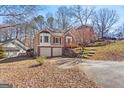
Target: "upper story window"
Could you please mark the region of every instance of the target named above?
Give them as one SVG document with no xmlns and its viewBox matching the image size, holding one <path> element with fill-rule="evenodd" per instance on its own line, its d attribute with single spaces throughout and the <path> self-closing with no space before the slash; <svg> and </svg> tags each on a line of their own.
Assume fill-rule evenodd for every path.
<svg viewBox="0 0 124 93">
<path fill-rule="evenodd" d="M 56 44 L 61 44 L 61 38 L 59 37 L 53 37 L 53 43 Z"/>
<path fill-rule="evenodd" d="M 67 40 L 68 43 L 71 43 L 71 39 L 69 37 Z"/>
<path fill-rule="evenodd" d="M 70 44 L 72 41 L 72 37 L 68 36 L 66 38 L 66 42 Z"/>
<path fill-rule="evenodd" d="M 48 43 L 49 41 L 49 36 L 44 36 L 44 43 Z"/>
<path fill-rule="evenodd" d="M 50 34 L 46 33 L 41 33 L 40 38 L 40 43 L 42 44 L 46 43 L 50 43 Z"/>
</svg>

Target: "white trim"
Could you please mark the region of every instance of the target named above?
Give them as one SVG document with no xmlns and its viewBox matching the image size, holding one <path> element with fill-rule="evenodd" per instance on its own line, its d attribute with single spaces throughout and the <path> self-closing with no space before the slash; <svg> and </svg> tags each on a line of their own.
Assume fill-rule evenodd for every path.
<svg viewBox="0 0 124 93">
<path fill-rule="evenodd" d="M 68 44 L 68 40 L 69 38 L 72 43 L 72 37 L 70 36 L 66 36 L 66 41 Z"/>
<path fill-rule="evenodd" d="M 51 44 L 50 37 L 52 36 L 48 33 L 41 33 L 40 35 L 40 39 L 42 35 L 42 43 L 40 40 L 40 46 L 50 46 Z M 48 36 L 48 43 L 44 42 L 44 36 Z"/>
<path fill-rule="evenodd" d="M 52 37 L 54 38 L 52 43 L 56 45 L 61 45 L 62 44 L 62 40 L 61 37 Z M 56 39 L 58 39 L 58 43 L 57 44 Z M 54 41 L 55 38 L 55 43 Z"/>
</svg>

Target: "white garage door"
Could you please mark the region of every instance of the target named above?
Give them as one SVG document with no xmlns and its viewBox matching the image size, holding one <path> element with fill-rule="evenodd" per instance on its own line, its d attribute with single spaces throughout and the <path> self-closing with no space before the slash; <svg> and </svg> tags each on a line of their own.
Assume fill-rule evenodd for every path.
<svg viewBox="0 0 124 93">
<path fill-rule="evenodd" d="M 62 54 L 62 48 L 53 48 L 53 56 L 61 56 Z"/>
<path fill-rule="evenodd" d="M 50 57 L 51 55 L 51 48 L 40 48 L 40 56 Z"/>
</svg>

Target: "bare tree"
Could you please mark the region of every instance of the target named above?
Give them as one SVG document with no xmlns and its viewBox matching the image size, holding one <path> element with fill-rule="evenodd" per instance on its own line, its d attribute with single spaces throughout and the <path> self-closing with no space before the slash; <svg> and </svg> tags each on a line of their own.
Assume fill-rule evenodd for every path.
<svg viewBox="0 0 124 93">
<path fill-rule="evenodd" d="M 56 18 L 57 26 L 59 27 L 56 27 L 61 29 L 66 31 L 70 26 L 70 18 L 68 12 L 69 14 L 69 10 L 66 6 L 62 6 L 60 7 L 59 7 L 57 12 L 56 13 Z"/>
<path fill-rule="evenodd" d="M 93 15 L 95 8 L 91 7 L 85 7 L 78 5 L 76 6 L 74 6 L 70 7 L 70 9 L 69 14 L 71 18 L 73 21 L 73 25 L 76 24 L 74 25 L 79 27 L 77 31 L 76 29 L 77 33 L 78 34 L 76 34 L 78 38 L 78 41 L 79 45 L 81 48 L 82 54 L 83 52 L 83 51 L 86 45 L 88 45 L 88 43 L 87 38 L 84 37 L 87 37 L 85 33 L 88 31 L 86 31 L 88 28 L 89 32 L 87 33 L 91 34 L 89 33 L 91 29 L 90 28 L 92 27 L 87 26 L 88 24 L 91 20 L 91 18 Z"/>
<path fill-rule="evenodd" d="M 15 6 L 7 5 L 9 6 L 5 5 L 7 6 L 0 6 L 0 17 L 1 15 L 4 21 L 2 22 L 8 25 L 4 25 L 0 27 L 1 31 L 2 30 L 7 28 L 8 30 L 4 32 L 4 35 L 8 37 L 4 39 L 17 38 L 23 41 L 26 41 L 24 40 L 30 37 L 30 34 L 32 34 L 34 30 L 33 24 L 32 21 L 33 18 L 36 19 L 33 17 L 37 16 L 38 12 L 43 10 L 43 6 L 31 6 L 29 5 L 25 6 L 27 5 L 21 6 Z M 36 24 L 39 25 L 39 21 L 41 21 L 41 20 L 37 18 L 39 20 L 34 20 L 35 22 L 35 27 L 36 25 Z M 30 42 L 32 40 L 31 38 Z M 37 26 L 40 27 L 41 27 L 41 26 Z M 12 28 L 14 29 L 9 29 Z"/>
<path fill-rule="evenodd" d="M 118 15 L 115 10 L 103 9 L 105 8 L 98 10 L 100 11 L 95 12 L 93 17 L 92 20 L 93 24 L 95 27 L 98 33 L 99 37 L 99 38 L 103 39 L 103 38 L 112 28 L 117 22 L 119 17 L 118 16 Z"/>
<path fill-rule="evenodd" d="M 36 10 L 39 11 L 40 7 L 39 6 L 35 6 L 34 4 L 34 6 L 30 5 L 2 5 L 4 6 L 0 6 L 0 16 L 1 16 L 5 17 L 3 16 L 9 17 L 13 17 L 19 19 L 20 17 L 20 16 L 24 18 L 25 18 L 30 15 L 34 15 L 37 14 Z"/>
<path fill-rule="evenodd" d="M 94 12 L 95 8 L 91 7 L 88 7 L 84 8 L 83 6 L 77 5 L 78 6 L 74 6 L 70 7 L 70 15 L 75 21 L 75 23 L 78 23 L 80 25 L 86 25 L 91 18 Z"/>
</svg>

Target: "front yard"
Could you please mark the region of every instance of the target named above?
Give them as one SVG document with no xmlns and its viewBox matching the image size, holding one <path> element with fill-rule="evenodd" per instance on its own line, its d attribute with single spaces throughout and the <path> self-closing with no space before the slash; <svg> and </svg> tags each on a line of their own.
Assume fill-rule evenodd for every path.
<svg viewBox="0 0 124 93">
<path fill-rule="evenodd" d="M 91 47 L 85 47 L 82 57 L 83 55 L 83 58 L 93 60 L 104 60 L 119 61 L 123 61 L 124 59 L 124 40 L 120 41 L 115 41 L 111 43 L 106 45 L 101 45 L 103 46 L 99 45 Z M 80 48 L 77 48 L 73 50 L 76 51 L 78 53 L 80 53 L 81 49 L 80 51 Z"/>
<path fill-rule="evenodd" d="M 63 87 L 61 88 L 68 87 L 66 88 L 73 87 L 92 87 L 97 87 L 96 83 L 88 79 L 87 75 L 84 73 L 80 72 L 79 68 L 76 66 L 72 68 L 63 69 L 59 68 L 58 67 L 58 62 L 53 62 L 49 61 L 52 59 L 47 59 L 45 63 L 41 66 L 34 67 L 36 66 L 33 65 L 39 64 L 34 60 L 36 59 L 30 59 L 20 60 L 20 61 L 16 59 L 16 61 L 10 62 L 0 63 L 0 81 L 4 81 L 8 82 L 8 83 L 13 85 L 13 87 L 27 88 L 28 87 L 40 88 L 45 87 L 50 87 L 54 88 L 55 86 L 56 88 Z"/>
<path fill-rule="evenodd" d="M 123 61 L 124 59 L 124 41 L 123 40 L 121 41 L 117 41 L 114 43 L 104 46 L 96 48 L 96 52 L 90 59 L 100 60 L 104 60 L 119 61 Z"/>
</svg>

